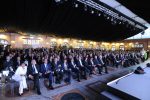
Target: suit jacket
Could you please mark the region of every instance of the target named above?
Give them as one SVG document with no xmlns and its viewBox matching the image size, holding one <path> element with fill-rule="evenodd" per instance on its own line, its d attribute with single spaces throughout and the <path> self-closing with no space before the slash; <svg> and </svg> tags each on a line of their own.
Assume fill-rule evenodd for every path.
<svg viewBox="0 0 150 100">
<path fill-rule="evenodd" d="M 93 64 L 90 59 L 88 62 L 89 67 L 90 66 L 91 66 L 95 65 L 93 61 Z"/>
<path fill-rule="evenodd" d="M 83 65 L 84 66 L 82 61 L 82 59 L 80 64 L 80 62 L 79 60 L 76 60 L 76 63 L 77 67 L 80 67 Z M 82 64 L 81 66 L 81 63 Z"/>
<path fill-rule="evenodd" d="M 51 66 L 50 64 L 46 64 L 46 66 L 45 68 L 45 64 L 41 64 L 40 72 L 43 74 L 48 71 L 52 71 Z"/>
<path fill-rule="evenodd" d="M 85 61 L 84 59 L 83 64 L 86 68 L 87 67 L 89 66 L 88 61 Z"/>
<path fill-rule="evenodd" d="M 30 64 L 27 69 L 27 75 L 34 75 L 34 73 L 33 69 L 32 64 Z M 38 72 L 39 75 L 40 68 L 38 64 L 35 65 Z"/>
<path fill-rule="evenodd" d="M 98 57 L 99 64 L 103 65 L 105 63 L 103 59 L 103 58 Z M 102 61 L 103 61 L 103 62 L 102 63 Z"/>
<path fill-rule="evenodd" d="M 52 66 L 53 64 L 53 70 L 55 71 L 61 68 L 62 67 L 58 67 L 62 64 L 59 62 L 55 63 L 53 62 Z"/>
<path fill-rule="evenodd" d="M 10 60 L 9 62 L 5 61 L 4 62 L 3 67 L 4 65 L 4 69 L 9 69 L 11 66 L 14 70 L 16 68 L 13 68 L 13 62 Z"/>
<path fill-rule="evenodd" d="M 61 63 L 62 69 L 63 70 L 65 70 L 64 63 Z M 70 69 L 70 67 L 68 63 L 66 63 L 68 69 Z"/>
<path fill-rule="evenodd" d="M 100 63 L 97 59 L 93 59 L 93 63 L 96 65 L 100 64 Z"/>
<path fill-rule="evenodd" d="M 69 67 L 72 69 L 74 69 L 74 66 L 75 65 L 76 67 L 76 65 L 73 61 L 74 64 L 74 65 L 73 65 L 70 61 L 69 63 Z"/>
</svg>

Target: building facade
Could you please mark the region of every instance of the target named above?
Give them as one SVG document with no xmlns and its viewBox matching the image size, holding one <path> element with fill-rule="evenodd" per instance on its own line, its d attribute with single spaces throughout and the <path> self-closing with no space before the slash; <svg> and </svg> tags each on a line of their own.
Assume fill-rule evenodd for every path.
<svg viewBox="0 0 150 100">
<path fill-rule="evenodd" d="M 11 45 L 11 48 L 38 48 L 43 47 L 50 48 L 63 46 L 75 48 L 90 48 L 106 50 L 129 50 L 133 49 L 136 50 L 144 48 L 146 50 L 150 49 L 150 38 L 148 39 L 137 39 L 125 40 L 111 43 L 107 42 L 99 42 L 83 40 L 79 40 L 70 38 L 66 38 L 52 37 L 44 35 L 22 35 L 14 33 L 0 33 L 0 45 L 2 45 L 6 46 L 7 45 Z"/>
</svg>

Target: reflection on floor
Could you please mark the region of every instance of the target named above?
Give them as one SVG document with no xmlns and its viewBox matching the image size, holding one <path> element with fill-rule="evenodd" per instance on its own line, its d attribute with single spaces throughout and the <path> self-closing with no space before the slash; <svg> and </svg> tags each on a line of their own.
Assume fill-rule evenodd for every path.
<svg viewBox="0 0 150 100">
<path fill-rule="evenodd" d="M 109 74 L 97 75 L 93 75 L 87 80 L 83 80 L 80 82 L 78 82 L 74 80 L 71 81 L 73 82 L 69 85 L 65 85 L 67 84 L 63 83 L 59 86 L 60 85 L 55 85 L 55 87 L 58 87 L 53 90 L 48 90 L 45 86 L 43 80 L 40 80 L 41 88 L 42 95 L 38 95 L 31 90 L 32 91 L 27 92 L 21 97 L 16 96 L 14 97 L 7 97 L 5 96 L 0 98 L 2 100 L 61 100 L 61 97 L 66 94 L 69 93 L 78 93 L 82 95 L 85 99 L 86 100 L 99 100 L 100 98 L 100 93 L 105 90 L 106 83 L 124 75 L 130 72 L 138 66 L 145 66 L 146 64 L 146 63 L 150 62 L 150 60 L 147 61 L 145 61 L 145 62 L 135 66 L 133 66 L 126 68 L 120 68 L 116 69 L 116 68 L 109 67 Z"/>
</svg>

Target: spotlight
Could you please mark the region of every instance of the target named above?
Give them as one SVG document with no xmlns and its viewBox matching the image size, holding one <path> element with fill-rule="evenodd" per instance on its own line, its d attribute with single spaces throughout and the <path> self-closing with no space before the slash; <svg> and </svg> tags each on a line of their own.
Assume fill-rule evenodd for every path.
<svg viewBox="0 0 150 100">
<path fill-rule="evenodd" d="M 85 11 L 87 11 L 87 5 L 85 5 L 84 8 Z"/>
<path fill-rule="evenodd" d="M 78 6 L 78 4 L 75 4 L 76 9 Z"/>
<path fill-rule="evenodd" d="M 60 2 L 62 0 L 55 0 L 56 3 Z"/>
<path fill-rule="evenodd" d="M 111 20 L 112 21 L 114 21 L 112 17 Z"/>
<path fill-rule="evenodd" d="M 109 16 L 106 18 L 109 19 Z"/>
<path fill-rule="evenodd" d="M 100 12 L 98 15 L 99 16 L 101 16 Z"/>
<path fill-rule="evenodd" d="M 92 9 L 91 13 L 94 14 L 94 11 Z"/>
</svg>

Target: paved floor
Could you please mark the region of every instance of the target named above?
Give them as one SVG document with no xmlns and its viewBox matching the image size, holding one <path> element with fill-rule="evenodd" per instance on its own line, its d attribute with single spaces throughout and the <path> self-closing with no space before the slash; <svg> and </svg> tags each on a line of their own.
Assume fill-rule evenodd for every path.
<svg viewBox="0 0 150 100">
<path fill-rule="evenodd" d="M 89 80 L 83 80 L 80 82 L 78 82 L 74 80 L 71 81 L 73 82 L 69 85 L 68 85 L 54 89 L 55 90 L 47 90 L 47 89 L 44 85 L 43 81 L 42 80 L 40 81 L 41 87 L 41 89 L 42 95 L 38 95 L 32 91 L 30 91 L 27 93 L 26 93 L 21 97 L 5 97 L 5 96 L 0 98 L 0 100 L 60 100 L 61 96 L 65 94 L 66 93 L 72 92 L 76 92 L 82 94 L 85 98 L 87 100 L 99 100 L 99 96 L 100 92 L 104 90 L 105 88 L 106 83 L 117 78 L 122 76 L 132 71 L 138 66 L 146 66 L 146 63 L 150 62 L 150 59 L 146 61 L 145 62 L 135 66 L 133 66 L 126 68 L 122 68 L 114 69 L 114 70 L 109 72 L 109 74 L 99 75 L 93 75 L 92 78 L 87 79 Z"/>
</svg>

